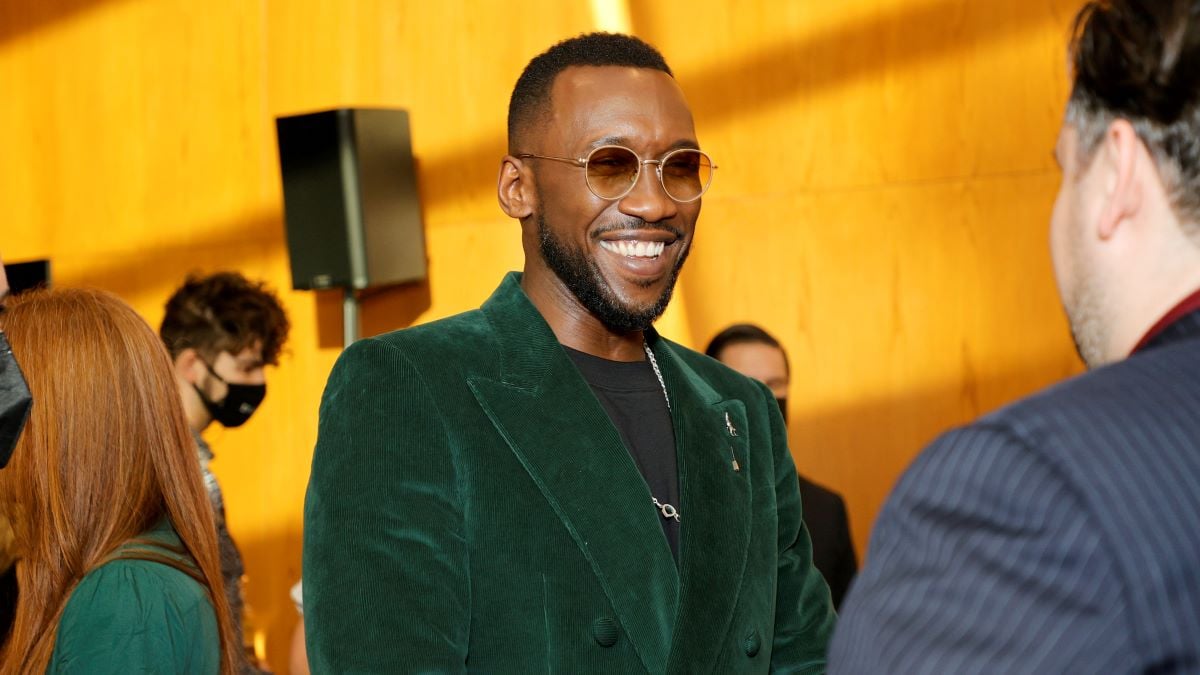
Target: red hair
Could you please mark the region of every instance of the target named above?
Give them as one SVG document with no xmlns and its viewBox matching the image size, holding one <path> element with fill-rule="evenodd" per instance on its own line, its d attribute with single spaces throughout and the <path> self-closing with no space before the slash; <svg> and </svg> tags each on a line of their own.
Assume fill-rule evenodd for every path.
<svg viewBox="0 0 1200 675">
<path fill-rule="evenodd" d="M 222 586 L 214 518 L 168 356 L 161 341 L 141 317 L 117 297 L 101 291 L 72 289 L 34 293 L 13 299 L 1 321 L 33 395 L 32 413 L 8 467 L 0 471 L 0 502 L 13 524 L 19 594 L 13 631 L 0 653 L 0 674 L 45 671 L 51 657 L 62 612 L 73 589 L 87 573 L 116 558 L 150 559 L 177 568 L 207 588 L 219 628 L 222 672 L 233 673 L 236 650 L 228 604 Z M 139 546 L 118 551 L 165 517 L 169 519 L 194 567 Z"/>
</svg>

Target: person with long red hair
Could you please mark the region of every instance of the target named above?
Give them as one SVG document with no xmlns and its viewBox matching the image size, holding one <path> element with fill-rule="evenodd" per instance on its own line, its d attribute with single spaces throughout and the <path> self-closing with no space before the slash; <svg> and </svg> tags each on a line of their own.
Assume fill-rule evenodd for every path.
<svg viewBox="0 0 1200 675">
<path fill-rule="evenodd" d="M 120 672 L 231 673 L 236 652 L 220 571 L 215 526 L 167 353 L 152 329 L 128 305 L 109 293 L 87 290 L 55 290 L 12 299 L 0 321 L 34 397 L 31 413 L 8 466 L 0 471 L 0 510 L 12 524 L 18 591 L 14 626 L 0 653 L 0 674 L 55 672 L 115 673 Z"/>
</svg>

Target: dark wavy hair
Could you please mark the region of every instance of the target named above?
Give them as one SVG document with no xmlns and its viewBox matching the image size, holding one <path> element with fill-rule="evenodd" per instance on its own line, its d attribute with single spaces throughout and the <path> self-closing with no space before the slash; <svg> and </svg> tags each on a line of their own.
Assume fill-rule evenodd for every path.
<svg viewBox="0 0 1200 675">
<path fill-rule="evenodd" d="M 1079 133 L 1079 160 L 1089 161 L 1111 123 L 1118 118 L 1129 121 L 1156 161 L 1178 217 L 1189 222 L 1200 222 L 1200 0 L 1108 0 L 1088 2 L 1075 18 L 1070 52 L 1074 81 L 1066 117 Z"/>
<path fill-rule="evenodd" d="M 581 35 L 559 42 L 530 61 L 515 84 L 510 100 L 507 125 L 510 154 L 523 151 L 524 133 L 535 123 L 541 120 L 549 108 L 551 87 L 559 73 L 572 66 L 617 66 L 656 69 L 674 77 L 663 57 L 655 48 L 636 37 L 622 34 L 597 32 Z"/>
<path fill-rule="evenodd" d="M 290 328 L 287 316 L 277 296 L 262 282 L 253 282 L 236 272 L 219 272 L 207 276 L 189 275 L 184 283 L 168 300 L 159 333 L 172 359 L 189 347 L 210 360 L 223 351 L 236 354 L 260 341 L 264 364 L 276 365 Z"/>
</svg>

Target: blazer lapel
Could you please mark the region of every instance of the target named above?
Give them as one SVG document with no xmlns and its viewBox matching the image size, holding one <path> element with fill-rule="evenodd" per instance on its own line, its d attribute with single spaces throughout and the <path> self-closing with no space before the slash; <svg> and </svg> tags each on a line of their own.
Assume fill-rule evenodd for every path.
<svg viewBox="0 0 1200 675">
<path fill-rule="evenodd" d="M 681 523 L 680 600 L 668 672 L 706 671 L 716 660 L 724 641 L 712 638 L 728 633 L 746 563 L 749 540 L 751 480 L 750 462 L 758 460 L 748 454 L 745 405 L 741 400 L 724 400 L 676 355 L 674 346 L 651 335 L 652 344 L 670 395 L 676 439 L 681 498 Z"/>
<path fill-rule="evenodd" d="M 598 577 L 625 632 L 649 672 L 665 671 L 675 619 L 679 588 L 678 571 L 652 505 L 650 492 L 611 421 L 544 321 L 511 276 L 483 308 L 501 343 L 501 378 L 473 377 L 468 382 L 478 402 L 570 533 Z"/>
</svg>

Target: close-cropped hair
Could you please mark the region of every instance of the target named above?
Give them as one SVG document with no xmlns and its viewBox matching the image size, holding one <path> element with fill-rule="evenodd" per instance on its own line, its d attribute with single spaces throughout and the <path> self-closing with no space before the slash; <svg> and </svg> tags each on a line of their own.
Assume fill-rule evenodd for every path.
<svg viewBox="0 0 1200 675">
<path fill-rule="evenodd" d="M 113 559 L 143 559 L 170 565 L 205 586 L 217 617 L 223 672 L 232 672 L 237 648 L 223 586 L 212 507 L 204 487 L 170 359 L 155 332 L 133 309 L 112 294 L 93 290 L 67 289 L 34 292 L 13 298 L 0 321 L 34 398 L 30 416 L 7 467 L 0 471 L 0 507 L 13 525 L 18 595 L 14 624 L 8 640 L 0 650 L 0 674 L 44 672 L 53 652 L 59 622 L 73 588 L 90 572 Z M 193 565 L 138 545 L 138 537 L 167 517 Z"/>
<path fill-rule="evenodd" d="M 712 338 L 705 350 L 706 355 L 720 361 L 720 355 L 727 347 L 739 344 L 764 344 L 779 349 L 783 356 L 786 370 L 790 373 L 790 366 L 786 352 L 779 341 L 765 330 L 756 325 L 747 323 L 730 325 Z"/>
<path fill-rule="evenodd" d="M 1200 223 L 1200 0 L 1108 0 L 1088 2 L 1074 19 L 1070 52 L 1074 82 L 1065 120 L 1076 129 L 1079 139 L 1077 160 L 1086 164 L 1092 157 L 1110 124 L 1119 118 L 1129 121 L 1155 160 L 1178 217 L 1186 223 Z"/>
<path fill-rule="evenodd" d="M 515 84 L 510 100 L 507 124 L 510 154 L 526 151 L 523 147 L 525 131 L 546 115 L 550 107 L 552 86 L 557 76 L 568 68 L 576 66 L 611 66 L 656 69 L 672 76 L 672 72 L 662 56 L 655 48 L 634 36 L 612 33 L 597 32 L 581 35 L 561 41 L 530 61 Z"/>
<path fill-rule="evenodd" d="M 222 350 L 234 355 L 260 342 L 264 364 L 276 365 L 290 328 L 289 320 L 277 296 L 262 282 L 250 281 L 238 272 L 219 272 L 206 276 L 190 275 L 168 300 L 160 330 L 162 340 L 173 359 L 186 349 L 194 349 L 207 359 L 214 359 Z"/>
</svg>

